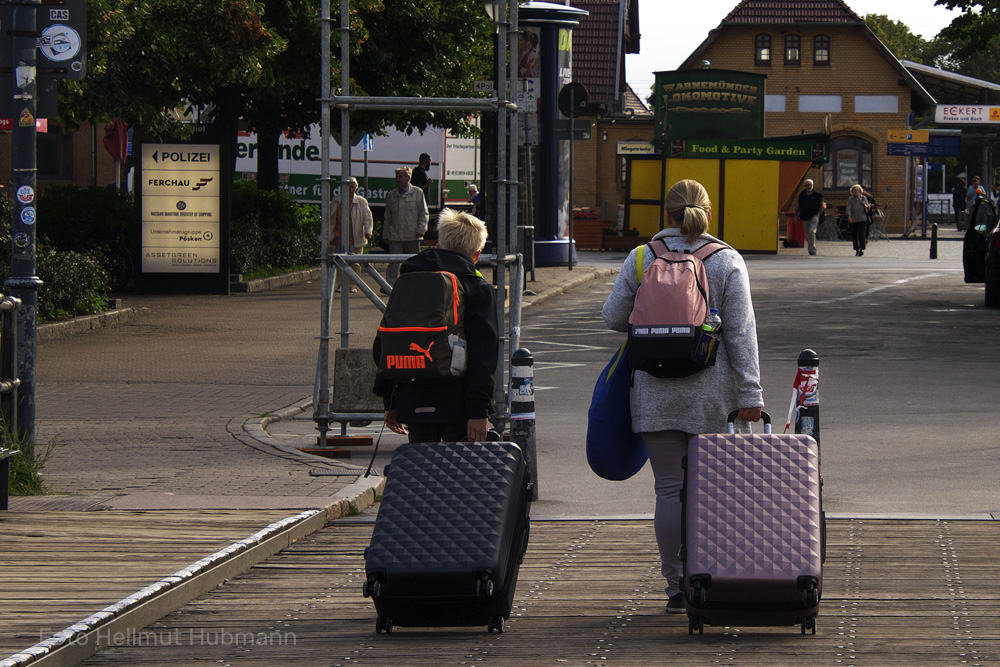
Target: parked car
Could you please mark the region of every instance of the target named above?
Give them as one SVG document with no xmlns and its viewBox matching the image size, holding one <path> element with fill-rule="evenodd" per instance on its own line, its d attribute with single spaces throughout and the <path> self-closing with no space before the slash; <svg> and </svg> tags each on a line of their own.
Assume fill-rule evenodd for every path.
<svg viewBox="0 0 1000 667">
<path fill-rule="evenodd" d="M 963 243 L 963 260 L 964 278 L 966 283 L 985 283 L 985 303 L 987 307 L 1000 308 L 1000 228 L 998 224 L 1000 216 L 996 205 L 987 198 L 980 197 L 973 205 Z"/>
<path fill-rule="evenodd" d="M 992 308 L 1000 308 L 1000 225 L 995 225 L 989 237 L 985 263 L 985 306 Z"/>
</svg>

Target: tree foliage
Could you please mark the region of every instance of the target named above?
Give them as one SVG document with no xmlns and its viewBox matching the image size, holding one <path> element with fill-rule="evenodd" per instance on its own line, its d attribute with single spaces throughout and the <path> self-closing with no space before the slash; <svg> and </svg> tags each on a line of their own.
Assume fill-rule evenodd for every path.
<svg viewBox="0 0 1000 667">
<path fill-rule="evenodd" d="M 88 76 L 83 80 L 62 82 L 59 94 L 64 124 L 118 117 L 156 136 L 176 134 L 180 128 L 175 110 L 187 106 L 207 111 L 209 115 L 234 124 L 239 117 L 266 142 L 273 143 L 273 165 L 268 165 L 276 179 L 277 140 L 282 131 L 302 132 L 319 120 L 321 89 L 320 0 L 89 0 L 88 5 Z M 492 71 L 492 26 L 479 0 L 350 0 L 351 94 L 385 96 L 470 97 L 474 81 Z M 352 135 L 379 132 L 390 125 L 412 132 L 434 125 L 460 131 L 467 129 L 467 113 L 405 110 L 396 112 L 359 112 L 352 115 Z M 331 83 L 339 88 L 340 60 L 339 2 L 331 0 Z"/>
<path fill-rule="evenodd" d="M 897 59 L 924 63 L 927 56 L 929 43 L 920 36 L 912 33 L 909 27 L 900 21 L 895 21 L 883 14 L 867 14 L 864 18 L 865 23 L 884 44 L 890 49 Z"/>
<path fill-rule="evenodd" d="M 72 126 L 83 120 L 99 121 L 111 117 L 123 117 L 133 126 L 157 134 L 178 130 L 176 110 L 188 104 L 209 105 L 223 88 L 236 85 L 263 85 L 269 80 L 268 63 L 287 46 L 285 39 L 269 30 L 262 20 L 262 5 L 252 0 L 89 0 L 87 21 L 88 39 L 88 71 L 85 79 L 60 82 L 60 101 L 63 122 Z"/>
<path fill-rule="evenodd" d="M 955 18 L 950 25 L 941 31 L 941 36 L 953 42 L 955 47 L 953 54 L 956 59 L 964 59 L 985 53 L 991 45 L 995 46 L 995 38 L 1000 32 L 1000 0 L 936 0 L 935 4 L 950 9 L 959 9 L 963 12 Z"/>
</svg>

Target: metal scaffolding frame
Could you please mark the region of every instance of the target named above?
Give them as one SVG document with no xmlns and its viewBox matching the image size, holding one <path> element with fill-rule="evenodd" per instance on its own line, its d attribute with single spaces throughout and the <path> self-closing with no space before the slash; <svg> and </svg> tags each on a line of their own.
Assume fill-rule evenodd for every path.
<svg viewBox="0 0 1000 667">
<path fill-rule="evenodd" d="M 388 292 L 389 286 L 370 264 L 402 263 L 407 255 L 349 255 L 348 234 L 342 234 L 342 248 L 330 249 L 329 242 L 331 205 L 330 146 L 332 109 L 340 109 L 341 165 L 341 229 L 349 229 L 349 181 L 351 174 L 350 121 L 353 110 L 454 110 L 474 112 L 495 112 L 497 153 L 496 195 L 492 208 L 497 224 L 495 255 L 479 258 L 493 264 L 497 299 L 497 316 L 501 334 L 494 399 L 497 409 L 493 424 L 501 431 L 510 417 L 509 369 L 511 357 L 519 345 L 521 305 L 524 276 L 522 256 L 517 247 L 517 134 L 514 121 L 519 110 L 512 98 L 517 80 L 517 59 L 514 53 L 508 58 L 508 48 L 516 48 L 518 0 L 492 0 L 496 35 L 494 92 L 492 98 L 369 97 L 350 95 L 350 36 L 348 0 L 340 1 L 341 65 L 340 95 L 335 94 L 331 86 L 331 29 L 330 0 L 321 0 L 321 123 L 321 315 L 320 340 L 313 400 L 313 418 L 317 425 L 320 445 L 325 445 L 330 421 L 341 421 L 343 416 L 331 413 L 330 356 L 332 295 L 331 268 L 340 268 L 344 277 L 339 340 L 341 349 L 350 346 L 350 300 L 346 297 L 349 280 L 355 283 L 383 313 L 386 306 L 349 266 L 357 263 Z M 508 285 L 511 285 L 509 319 L 505 303 Z"/>
</svg>

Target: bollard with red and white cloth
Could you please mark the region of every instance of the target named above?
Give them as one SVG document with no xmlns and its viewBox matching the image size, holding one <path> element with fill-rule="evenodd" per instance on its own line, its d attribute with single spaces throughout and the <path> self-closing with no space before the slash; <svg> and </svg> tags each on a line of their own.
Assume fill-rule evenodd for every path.
<svg viewBox="0 0 1000 667">
<path fill-rule="evenodd" d="M 795 423 L 794 433 L 810 435 L 819 443 L 820 425 L 819 412 L 818 373 L 819 359 L 817 353 L 810 349 L 805 349 L 798 357 L 798 368 L 793 385 L 793 389 L 791 401 L 785 427 L 785 432 Z"/>
</svg>

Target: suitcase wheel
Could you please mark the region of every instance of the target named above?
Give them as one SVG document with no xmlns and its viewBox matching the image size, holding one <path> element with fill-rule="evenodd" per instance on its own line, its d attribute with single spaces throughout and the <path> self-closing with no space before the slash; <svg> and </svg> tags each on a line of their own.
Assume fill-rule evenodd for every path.
<svg viewBox="0 0 1000 667">
<path fill-rule="evenodd" d="M 494 584 L 489 574 L 483 573 L 476 582 L 476 596 L 480 598 L 489 598 L 493 596 L 494 588 Z"/>
<path fill-rule="evenodd" d="M 800 576 L 797 581 L 797 586 L 801 592 L 803 606 L 808 609 L 819 604 L 820 598 L 820 594 L 818 588 L 818 581 L 815 577 L 807 576 Z"/>
<path fill-rule="evenodd" d="M 711 587 L 711 578 L 707 575 L 696 575 L 691 577 L 690 581 L 691 585 L 687 592 L 687 600 L 696 606 L 705 606 L 707 599 L 707 589 Z"/>
<path fill-rule="evenodd" d="M 700 636 L 704 634 L 704 623 L 702 618 L 697 616 L 689 616 L 689 635 L 693 635 L 696 630 Z"/>
<path fill-rule="evenodd" d="M 807 630 L 811 630 L 811 634 L 816 635 L 816 619 L 813 617 L 802 619 L 801 626 L 801 634 L 805 635 Z"/>
<path fill-rule="evenodd" d="M 381 592 L 381 582 L 374 578 L 364 581 L 362 593 L 364 597 L 370 597 L 374 599 L 379 597 Z"/>
<path fill-rule="evenodd" d="M 503 616 L 495 616 L 488 619 L 487 630 L 490 633 L 502 634 L 504 632 L 505 622 Z"/>
<path fill-rule="evenodd" d="M 381 634 L 384 632 L 387 634 L 392 634 L 393 630 L 393 625 L 391 617 L 385 616 L 383 617 L 379 617 L 376 622 L 376 634 Z"/>
</svg>

